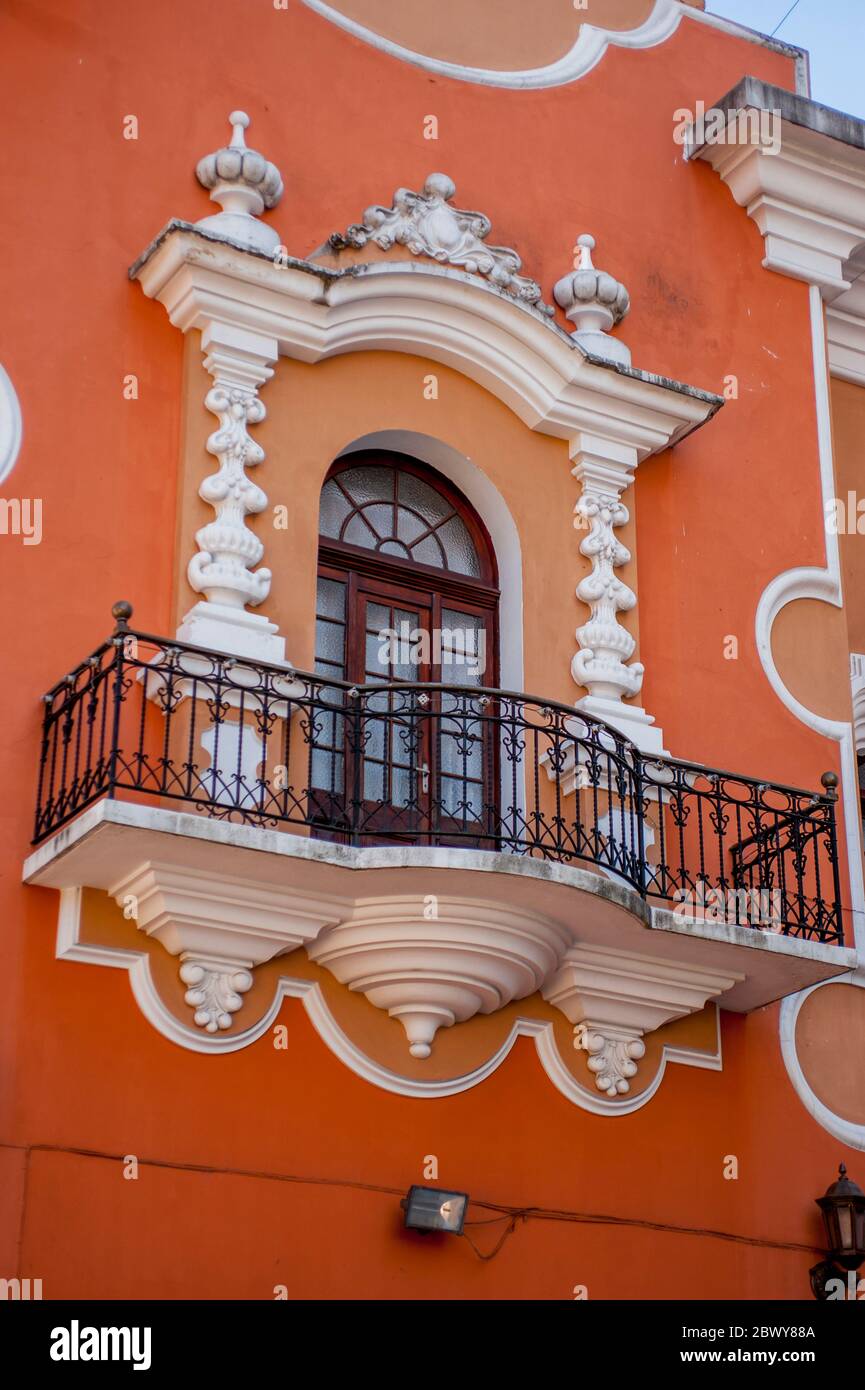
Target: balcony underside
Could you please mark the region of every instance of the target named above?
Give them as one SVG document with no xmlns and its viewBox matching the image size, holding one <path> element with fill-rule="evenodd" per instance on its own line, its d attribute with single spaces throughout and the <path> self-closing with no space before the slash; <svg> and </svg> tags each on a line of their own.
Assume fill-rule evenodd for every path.
<svg viewBox="0 0 865 1390">
<path fill-rule="evenodd" d="M 385 956 L 397 936 L 411 937 L 411 913 L 424 922 L 423 906 L 432 899 L 441 904 L 439 922 L 447 922 L 447 905 L 472 904 L 473 919 L 465 929 L 470 938 L 486 920 L 493 941 L 503 912 L 509 916 L 502 929 L 524 939 L 536 927 L 532 968 L 547 997 L 557 970 L 561 995 L 562 973 L 569 959 L 586 962 L 595 950 L 637 960 L 648 975 L 669 969 L 695 973 L 712 986 L 707 993 L 728 1010 L 747 1012 L 856 967 L 854 950 L 720 921 L 692 919 L 645 901 L 633 889 L 601 873 L 533 857 L 471 849 L 407 846 L 356 847 L 134 803 L 105 799 L 95 804 L 37 848 L 24 863 L 24 881 L 51 888 L 87 887 L 105 890 L 122 902 L 124 888 L 137 887 L 152 905 L 137 924 L 177 955 L 233 959 L 239 971 L 305 944 L 312 955 L 339 957 L 339 933 L 347 922 L 356 939 L 364 919 L 371 925 L 367 949 Z M 490 944 L 474 940 L 448 945 L 485 953 Z M 503 936 L 503 954 L 515 954 Z M 518 985 L 529 980 L 525 963 Z M 544 959 L 553 963 L 542 980 Z"/>
</svg>

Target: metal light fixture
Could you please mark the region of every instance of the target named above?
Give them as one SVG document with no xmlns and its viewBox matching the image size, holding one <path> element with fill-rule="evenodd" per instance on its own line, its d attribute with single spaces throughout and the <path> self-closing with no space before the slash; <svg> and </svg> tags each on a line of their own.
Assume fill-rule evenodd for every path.
<svg viewBox="0 0 865 1390">
<path fill-rule="evenodd" d="M 466 1193 L 450 1191 L 413 1185 L 400 1203 L 405 1214 L 404 1227 L 426 1233 L 441 1231 L 462 1235 L 465 1213 L 469 1198 Z"/>
<path fill-rule="evenodd" d="M 810 1272 L 812 1291 L 817 1299 L 826 1299 L 830 1296 L 826 1287 L 830 1279 L 845 1281 L 845 1271 L 856 1271 L 865 1260 L 865 1194 L 859 1186 L 847 1177 L 845 1164 L 839 1164 L 839 1177 L 816 1202 L 822 1211 L 829 1249 L 829 1259 L 813 1267 Z"/>
</svg>

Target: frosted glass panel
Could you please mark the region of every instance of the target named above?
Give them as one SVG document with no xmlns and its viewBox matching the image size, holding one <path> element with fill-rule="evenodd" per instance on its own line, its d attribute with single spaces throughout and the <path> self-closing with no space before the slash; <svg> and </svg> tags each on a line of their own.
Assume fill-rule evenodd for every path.
<svg viewBox="0 0 865 1390">
<path fill-rule="evenodd" d="M 352 505 L 340 490 L 335 481 L 331 480 L 325 484 L 321 494 L 320 511 L 320 533 L 331 538 L 338 538 L 344 521 L 353 509 Z"/>
<path fill-rule="evenodd" d="M 416 562 L 444 569 L 444 557 L 442 549 L 432 534 L 416 544 L 411 551 L 412 559 Z"/>
<path fill-rule="evenodd" d="M 474 577 L 480 577 L 480 567 L 477 553 L 466 526 L 458 516 L 454 516 L 439 528 L 436 534 L 444 549 L 446 558 L 446 567 L 451 570 Z"/>
<path fill-rule="evenodd" d="M 420 514 L 429 526 L 443 520 L 453 512 L 453 507 L 427 483 L 411 474 L 400 471 L 399 476 L 398 498 L 401 505 L 411 508 Z"/>
<path fill-rule="evenodd" d="M 427 521 L 413 512 L 409 511 L 404 507 L 399 507 L 397 533 L 400 540 L 407 542 L 415 541 L 429 529 Z"/>
<path fill-rule="evenodd" d="M 345 585 L 341 582 L 323 577 L 318 578 L 318 591 L 317 610 L 318 616 L 343 620 L 345 613 Z"/>
<path fill-rule="evenodd" d="M 395 471 L 390 468 L 378 466 L 361 466 L 339 473 L 339 482 L 342 488 L 349 493 L 357 506 L 379 501 L 392 501 L 393 497 Z"/>
<path fill-rule="evenodd" d="M 320 534 L 396 558 L 476 577 L 481 576 L 481 563 L 469 531 L 449 500 L 426 481 L 406 471 L 379 465 L 359 465 L 342 472 L 324 485 L 321 497 Z"/>
<path fill-rule="evenodd" d="M 348 543 L 372 549 L 377 545 L 377 537 L 363 519 L 361 513 L 356 513 L 344 529 L 341 539 Z"/>
</svg>

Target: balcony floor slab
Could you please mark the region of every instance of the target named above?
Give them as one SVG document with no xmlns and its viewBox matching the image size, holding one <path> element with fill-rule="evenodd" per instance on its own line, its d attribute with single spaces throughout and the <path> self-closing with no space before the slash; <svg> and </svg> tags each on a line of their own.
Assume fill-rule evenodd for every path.
<svg viewBox="0 0 865 1390">
<path fill-rule="evenodd" d="M 88 887 L 108 891 L 127 873 L 152 860 L 205 873 L 255 879 L 257 884 L 349 900 L 391 895 L 461 894 L 535 912 L 562 924 L 573 940 L 722 973 L 736 982 L 718 1000 L 723 1008 L 744 1013 L 856 968 L 857 957 L 851 949 L 722 922 L 691 920 L 646 900 L 622 882 L 581 867 L 524 856 L 484 850 L 399 845 L 363 847 L 336 844 L 283 831 L 232 823 L 140 803 L 105 800 L 96 803 L 30 853 L 22 871 L 25 883 L 54 888 Z"/>
</svg>

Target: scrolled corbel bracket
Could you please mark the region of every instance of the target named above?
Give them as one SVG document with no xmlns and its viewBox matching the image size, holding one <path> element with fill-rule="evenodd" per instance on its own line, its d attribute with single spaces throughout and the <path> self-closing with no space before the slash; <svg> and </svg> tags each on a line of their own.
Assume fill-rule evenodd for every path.
<svg viewBox="0 0 865 1390">
<path fill-rule="evenodd" d="M 182 863 L 144 861 L 107 890 L 137 927 L 179 960 L 179 979 L 185 988 L 184 1001 L 192 1009 L 195 1026 L 212 1035 L 231 1029 L 253 984 L 253 972 L 261 964 L 313 940 L 323 928 L 338 923 L 348 910 L 348 902 L 335 896 L 312 894 L 249 878 L 205 872 Z"/>
<path fill-rule="evenodd" d="M 694 964 L 688 959 L 667 954 L 650 956 L 587 942 L 576 942 L 567 950 L 558 969 L 547 979 L 542 988 L 543 997 L 562 1012 L 574 1026 L 574 1048 L 587 1056 L 587 1066 L 597 1088 L 614 1101 L 628 1094 L 646 1050 L 645 1036 L 675 1019 L 699 1012 L 708 1002 L 722 995 L 743 977 Z"/>
</svg>

